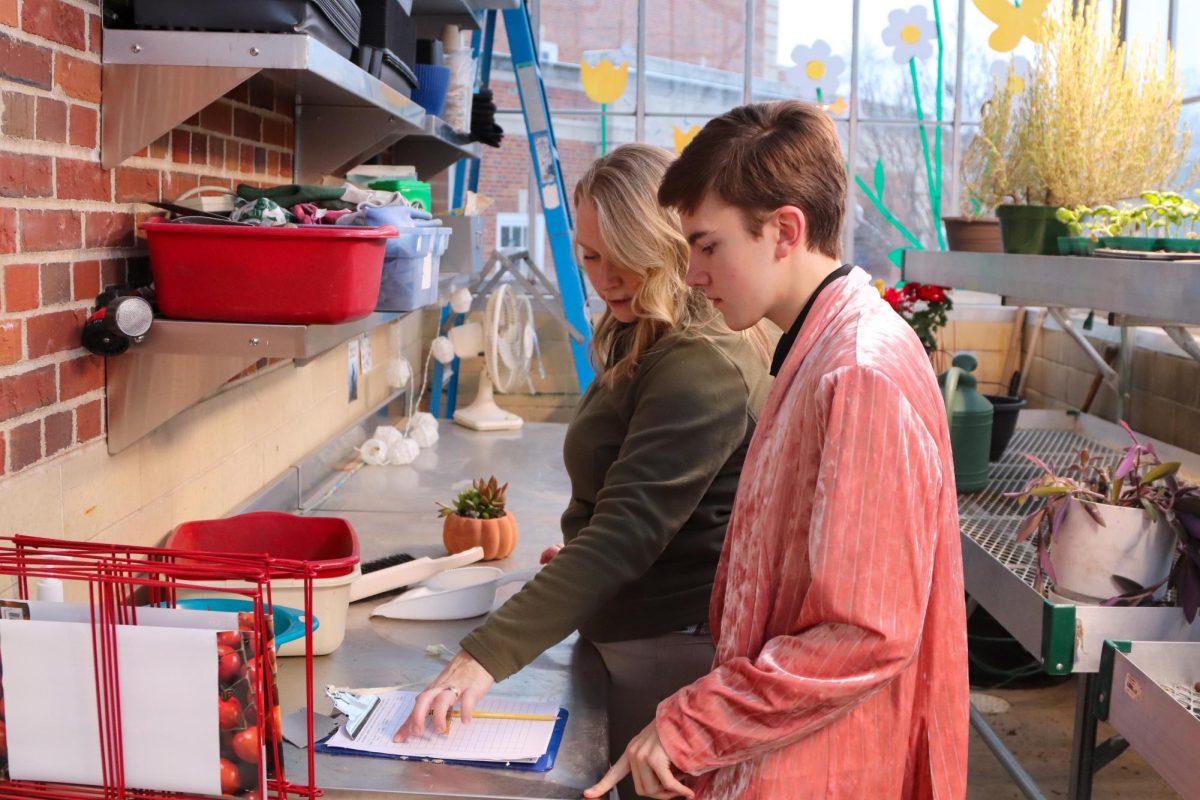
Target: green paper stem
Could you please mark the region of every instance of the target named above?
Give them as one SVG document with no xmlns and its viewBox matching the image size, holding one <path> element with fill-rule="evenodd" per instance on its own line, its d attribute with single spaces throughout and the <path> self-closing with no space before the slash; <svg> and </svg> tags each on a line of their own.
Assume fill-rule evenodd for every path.
<svg viewBox="0 0 1200 800">
<path fill-rule="evenodd" d="M 907 241 L 912 245 L 914 249 L 925 250 L 924 246 L 883 203 L 882 198 L 876 195 L 865 182 L 862 178 L 856 175 L 855 182 L 889 224 L 902 234 Z"/>
<path fill-rule="evenodd" d="M 603 156 L 607 154 L 607 125 L 606 112 L 607 104 L 603 103 L 601 105 L 601 155 Z"/>
<path fill-rule="evenodd" d="M 919 134 L 921 140 L 931 211 L 934 216 L 934 227 L 937 232 L 940 249 L 945 249 L 944 235 L 940 224 L 937 178 L 934 172 L 931 159 L 928 135 L 923 125 L 924 117 L 921 101 L 915 59 L 910 57 L 909 62 L 911 78 L 913 83 Z"/>
<path fill-rule="evenodd" d="M 818 105 L 823 105 L 823 97 L 821 88 L 817 86 L 816 91 L 816 97 Z"/>
</svg>

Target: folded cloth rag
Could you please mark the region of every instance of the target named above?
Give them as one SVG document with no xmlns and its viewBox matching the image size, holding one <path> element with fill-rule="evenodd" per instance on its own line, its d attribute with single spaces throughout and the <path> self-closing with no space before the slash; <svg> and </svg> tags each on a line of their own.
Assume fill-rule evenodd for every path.
<svg viewBox="0 0 1200 800">
<path fill-rule="evenodd" d="M 291 209 L 292 213 L 300 224 L 337 224 L 339 219 L 354 212 L 347 210 L 338 210 L 319 208 L 316 204 L 310 203 L 295 204 Z"/>
<path fill-rule="evenodd" d="M 314 203 L 323 208 L 340 209 L 352 209 L 356 204 L 343 200 L 345 186 L 331 187 L 325 186 L 293 184 L 261 188 L 239 183 L 236 190 L 237 196 L 245 200 L 269 199 L 287 208 L 302 203 Z"/>
<path fill-rule="evenodd" d="M 235 202 L 235 206 L 230 216 L 231 221 L 255 224 L 264 227 L 274 227 L 286 225 L 296 221 L 294 217 L 277 203 L 267 198 L 260 198 L 253 200 L 246 200 L 238 198 Z"/>
</svg>

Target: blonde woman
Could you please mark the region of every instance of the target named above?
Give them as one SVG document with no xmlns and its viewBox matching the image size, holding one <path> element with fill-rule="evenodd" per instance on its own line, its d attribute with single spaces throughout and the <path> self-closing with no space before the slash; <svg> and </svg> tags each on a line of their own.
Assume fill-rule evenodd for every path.
<svg viewBox="0 0 1200 800">
<path fill-rule="evenodd" d="M 541 554 L 545 567 L 536 577 L 462 641 L 462 650 L 419 698 L 396 740 L 422 732 L 431 711 L 435 728 L 445 731 L 451 706 L 460 703 L 464 721 L 494 682 L 507 678 L 575 630 L 597 647 L 609 672 L 610 753 L 619 755 L 627 741 L 653 718 L 656 703 L 710 669 L 714 651 L 707 627 L 709 599 L 742 464 L 768 387 L 767 349 L 760 333 L 732 334 L 703 294 L 685 285 L 689 249 L 675 212 L 659 207 L 655 194 L 671 159 L 665 151 L 646 145 L 624 145 L 593 164 L 575 189 L 577 253 L 592 284 L 608 306 L 593 338 L 601 374 L 584 395 L 566 432 L 563 457 L 571 483 L 571 500 L 561 519 L 564 543 Z"/>
</svg>

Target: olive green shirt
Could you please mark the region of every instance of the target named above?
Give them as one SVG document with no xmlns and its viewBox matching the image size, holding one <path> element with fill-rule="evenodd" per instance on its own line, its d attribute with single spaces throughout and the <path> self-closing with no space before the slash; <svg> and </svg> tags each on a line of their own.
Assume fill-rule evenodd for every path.
<svg viewBox="0 0 1200 800">
<path fill-rule="evenodd" d="M 611 388 L 598 378 L 585 393 L 566 432 L 563 455 L 573 494 L 561 520 L 565 547 L 538 575 L 461 642 L 463 648 L 501 681 L 576 630 L 591 641 L 618 641 L 656 636 L 706 621 L 712 586 L 742 466 L 770 381 L 765 360 L 745 338 L 735 333 L 711 337 L 674 332 L 645 354 L 634 375 Z"/>
</svg>

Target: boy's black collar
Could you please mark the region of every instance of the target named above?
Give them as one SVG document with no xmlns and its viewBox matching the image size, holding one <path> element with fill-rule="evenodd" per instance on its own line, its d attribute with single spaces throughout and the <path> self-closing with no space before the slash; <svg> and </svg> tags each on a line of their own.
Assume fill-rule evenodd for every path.
<svg viewBox="0 0 1200 800">
<path fill-rule="evenodd" d="M 776 347 L 770 370 L 772 376 L 777 375 L 788 355 L 797 337 L 819 294 L 832 282 L 848 274 L 854 266 L 845 264 L 828 274 L 812 294 L 789 330 L 783 334 Z"/>
</svg>

